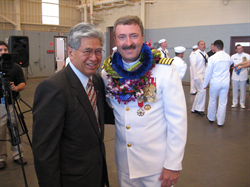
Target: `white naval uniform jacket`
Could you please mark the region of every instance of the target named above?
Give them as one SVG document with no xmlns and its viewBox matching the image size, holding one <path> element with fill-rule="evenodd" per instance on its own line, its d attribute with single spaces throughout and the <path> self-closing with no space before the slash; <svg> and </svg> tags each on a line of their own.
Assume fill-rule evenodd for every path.
<svg viewBox="0 0 250 187">
<path fill-rule="evenodd" d="M 179 75 L 181 79 L 182 80 L 185 75 L 187 68 L 187 63 L 186 65 L 185 61 L 182 60 L 182 58 L 175 56 L 173 59 L 175 60 L 171 63 L 175 65 L 178 71 Z"/>
<path fill-rule="evenodd" d="M 221 84 L 221 83 L 225 84 L 229 84 L 230 82 L 230 67 L 232 63 L 230 59 L 230 56 L 224 51 L 217 51 L 213 56 L 209 57 L 208 64 L 207 68 L 206 69 L 203 87 L 205 88 L 209 85 L 208 84 L 210 80 L 210 84 Z"/>
<path fill-rule="evenodd" d="M 151 109 L 145 112 L 144 116 L 138 116 L 137 112 L 139 109 L 138 103 L 131 101 L 126 105 L 118 103 L 114 98 L 110 100 L 113 107 L 115 118 L 116 135 L 115 136 L 115 150 L 117 169 L 129 174 L 131 179 L 148 176 L 160 173 L 164 167 L 171 170 L 182 170 L 182 162 L 187 135 L 187 115 L 185 98 L 181 82 L 176 67 L 171 65 L 156 64 L 156 67 L 152 69 L 152 77 L 156 77 L 157 95 L 157 101 L 154 103 L 145 103 L 143 105 L 150 104 Z M 105 85 L 107 85 L 107 74 L 103 69 L 102 74 Z"/>
<path fill-rule="evenodd" d="M 232 76 L 232 80 L 239 81 L 244 81 L 248 79 L 248 68 L 242 68 L 239 75 L 237 75 L 235 70 L 233 70 Z M 231 56 L 231 60 L 234 64 L 235 65 L 239 64 L 239 63 L 243 62 L 243 58 L 245 57 L 247 62 L 247 60 L 250 60 L 250 55 L 246 53 L 242 52 L 244 53 L 239 54 L 237 53 Z"/>
<path fill-rule="evenodd" d="M 198 49 L 198 50 L 195 51 L 190 57 L 190 62 L 191 66 L 194 79 L 195 80 L 204 79 L 205 70 L 206 68 L 205 61 L 204 57 L 200 54 L 200 52 L 202 53 L 208 58 L 207 54 Z"/>
</svg>

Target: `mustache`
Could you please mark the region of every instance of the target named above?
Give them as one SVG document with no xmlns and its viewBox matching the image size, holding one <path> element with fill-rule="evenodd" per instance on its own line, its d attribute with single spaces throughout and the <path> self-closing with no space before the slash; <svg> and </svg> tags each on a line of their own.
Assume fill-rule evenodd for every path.
<svg viewBox="0 0 250 187">
<path fill-rule="evenodd" d="M 131 49 L 135 49 L 136 48 L 135 44 L 131 44 L 130 46 L 126 46 L 126 45 L 121 48 L 124 50 Z"/>
</svg>

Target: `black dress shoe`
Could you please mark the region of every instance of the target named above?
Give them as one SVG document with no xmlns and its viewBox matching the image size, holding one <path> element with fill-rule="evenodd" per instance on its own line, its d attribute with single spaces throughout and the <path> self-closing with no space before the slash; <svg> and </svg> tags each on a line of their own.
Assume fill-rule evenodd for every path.
<svg viewBox="0 0 250 187">
<path fill-rule="evenodd" d="M 196 110 L 194 111 L 200 115 L 204 115 L 206 114 L 202 111 L 198 111 Z"/>
<path fill-rule="evenodd" d="M 4 161 L 0 161 L 0 170 L 4 169 L 6 166 L 6 162 Z"/>
<path fill-rule="evenodd" d="M 27 160 L 25 158 L 21 157 L 21 158 L 19 158 L 13 161 L 15 162 L 20 165 L 21 165 L 21 159 L 22 159 L 23 165 L 27 164 Z"/>
<path fill-rule="evenodd" d="M 223 125 L 218 125 L 218 127 L 223 127 Z"/>
<path fill-rule="evenodd" d="M 198 93 L 196 92 L 194 93 L 190 93 L 190 95 L 196 95 Z"/>
</svg>

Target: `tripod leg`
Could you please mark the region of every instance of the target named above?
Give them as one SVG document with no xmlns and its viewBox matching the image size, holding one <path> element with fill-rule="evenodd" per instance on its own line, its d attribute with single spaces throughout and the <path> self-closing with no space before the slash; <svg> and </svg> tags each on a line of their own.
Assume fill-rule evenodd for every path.
<svg viewBox="0 0 250 187">
<path fill-rule="evenodd" d="M 11 89 L 9 80 L 7 76 L 3 77 L 1 77 L 2 81 L 2 85 L 3 97 L 5 102 L 5 106 L 9 121 L 9 124 L 7 124 L 10 134 L 12 142 L 11 140 L 11 142 L 13 146 L 17 145 L 19 157 L 20 157 L 20 161 L 22 166 L 22 170 L 25 184 L 26 187 L 28 187 L 25 173 L 23 165 L 23 162 L 20 148 L 20 144 L 21 142 L 18 128 L 17 124 L 18 120 L 16 119 L 17 117 L 16 111 L 14 109 L 14 103 Z M 9 98 L 10 98 L 12 105 L 12 110 L 10 113 L 10 109 L 8 104 Z"/>
<path fill-rule="evenodd" d="M 7 113 L 4 105 L 0 104 L 0 161 L 6 161 L 7 156 L 6 139 L 6 133 L 7 127 L 6 129 L 7 123 Z"/>
<path fill-rule="evenodd" d="M 24 168 L 24 166 L 21 154 L 20 146 L 21 145 L 17 144 L 19 156 L 20 158 L 22 170 L 24 180 L 25 186 L 26 187 L 28 187 L 26 176 Z M 19 137 L 18 129 L 16 127 L 15 131 L 16 137 Z"/>
<path fill-rule="evenodd" d="M 22 133 L 27 135 L 27 138 L 32 149 L 32 144 L 30 138 L 28 134 L 28 130 L 26 124 L 24 120 L 24 117 L 21 111 L 19 104 L 17 100 L 15 100 L 15 103 L 14 108 L 16 112 L 18 119 L 20 125 L 23 131 L 24 132 Z"/>
<path fill-rule="evenodd" d="M 19 101 L 20 100 L 21 101 L 32 110 L 32 107 L 29 105 L 20 97 Z"/>
<path fill-rule="evenodd" d="M 11 138 L 12 147 L 12 151 L 16 151 L 16 146 L 17 148 L 18 154 L 19 156 L 22 169 L 23 176 L 25 185 L 25 187 L 28 187 L 27 182 L 26 176 L 25 174 L 24 165 L 22 157 L 21 149 L 20 146 L 22 145 L 21 138 L 19 132 L 17 121 L 18 120 L 13 120 L 16 118 L 15 114 L 16 116 L 15 110 L 13 104 L 12 106 L 8 106 L 8 104 L 6 107 L 8 112 L 8 116 L 9 120 L 8 121 L 8 126 Z M 16 123 L 11 123 L 14 122 Z"/>
</svg>

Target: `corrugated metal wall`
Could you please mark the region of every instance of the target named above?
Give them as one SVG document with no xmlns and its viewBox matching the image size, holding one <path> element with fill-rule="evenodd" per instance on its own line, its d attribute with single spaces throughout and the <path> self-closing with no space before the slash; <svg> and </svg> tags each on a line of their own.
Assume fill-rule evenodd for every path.
<svg viewBox="0 0 250 187">
<path fill-rule="evenodd" d="M 18 22 L 19 11 L 15 9 L 20 7 L 20 29 L 23 30 L 36 31 L 59 32 L 68 32 L 73 26 L 81 21 L 81 12 L 76 9 L 76 7 L 81 2 L 77 0 L 59 0 L 59 25 L 42 25 L 42 4 L 41 0 L 0 0 L 0 30 L 15 30 Z M 85 3 L 85 1 L 82 2 Z"/>
</svg>

